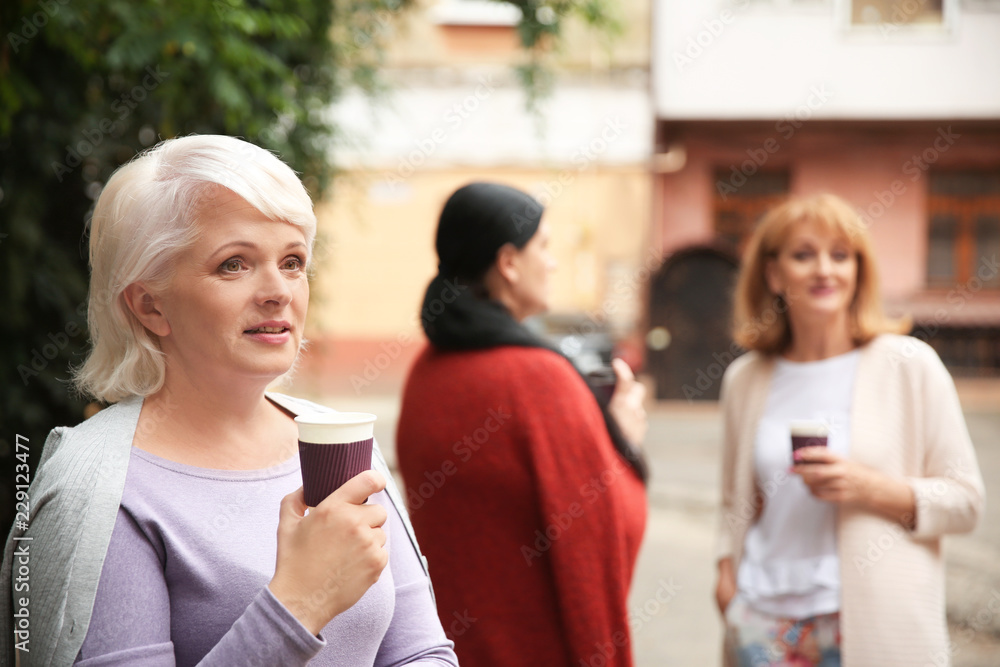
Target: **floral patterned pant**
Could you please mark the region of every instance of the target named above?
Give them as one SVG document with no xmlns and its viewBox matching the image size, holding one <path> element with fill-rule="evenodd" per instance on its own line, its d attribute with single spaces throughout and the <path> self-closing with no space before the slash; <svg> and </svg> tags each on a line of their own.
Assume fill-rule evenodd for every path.
<svg viewBox="0 0 1000 667">
<path fill-rule="evenodd" d="M 748 605 L 738 594 L 731 602 L 725 611 L 726 629 L 726 649 L 733 663 L 742 667 L 841 667 L 839 614 L 835 613 L 816 616 L 798 620 L 776 617 L 759 611 Z"/>
</svg>

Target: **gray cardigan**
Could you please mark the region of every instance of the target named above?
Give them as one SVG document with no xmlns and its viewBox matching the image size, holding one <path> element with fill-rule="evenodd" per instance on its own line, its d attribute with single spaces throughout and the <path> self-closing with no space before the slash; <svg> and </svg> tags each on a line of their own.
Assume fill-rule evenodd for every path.
<svg viewBox="0 0 1000 667">
<path fill-rule="evenodd" d="M 21 667 L 73 664 L 87 633 L 101 572 L 122 497 L 134 437 L 143 400 L 134 396 L 106 409 L 76 427 L 57 427 L 49 434 L 30 488 L 30 517 L 28 530 L 13 527 L 6 543 L 0 582 L 0 663 L 14 665 L 15 643 L 20 643 L 26 635 L 15 636 L 15 630 L 27 628 L 27 651 L 20 652 Z M 377 444 L 373 456 L 373 468 L 382 472 L 387 481 L 386 491 L 398 511 L 426 573 L 428 564 L 420 551 L 403 500 Z M 281 394 L 267 393 L 268 399 L 296 415 L 306 412 L 333 412 L 330 408 Z"/>
</svg>

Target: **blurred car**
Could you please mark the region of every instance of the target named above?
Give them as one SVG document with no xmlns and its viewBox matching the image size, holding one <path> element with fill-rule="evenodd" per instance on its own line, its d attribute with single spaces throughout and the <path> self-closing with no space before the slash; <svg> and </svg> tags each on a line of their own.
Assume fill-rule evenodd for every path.
<svg viewBox="0 0 1000 667">
<path fill-rule="evenodd" d="M 606 324 L 596 321 L 584 313 L 547 313 L 527 319 L 524 323 L 530 330 L 551 343 L 572 361 L 582 373 L 587 374 L 609 366 L 614 355 L 616 343 Z"/>
</svg>

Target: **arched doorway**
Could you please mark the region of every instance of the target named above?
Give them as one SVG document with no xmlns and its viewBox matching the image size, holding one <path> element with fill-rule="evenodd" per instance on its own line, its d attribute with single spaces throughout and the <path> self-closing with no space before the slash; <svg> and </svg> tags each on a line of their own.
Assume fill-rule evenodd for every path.
<svg viewBox="0 0 1000 667">
<path fill-rule="evenodd" d="M 649 331 L 647 338 L 647 367 L 656 380 L 656 399 L 718 400 L 722 373 L 735 356 L 730 331 L 733 290 L 738 269 L 738 260 L 728 252 L 711 246 L 695 246 L 675 252 L 650 280 Z"/>
</svg>

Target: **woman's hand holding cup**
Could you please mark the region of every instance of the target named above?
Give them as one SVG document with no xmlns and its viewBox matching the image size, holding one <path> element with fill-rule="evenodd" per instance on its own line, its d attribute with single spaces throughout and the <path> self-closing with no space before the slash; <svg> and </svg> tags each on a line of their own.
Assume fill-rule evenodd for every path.
<svg viewBox="0 0 1000 667">
<path fill-rule="evenodd" d="M 794 464 L 792 471 L 800 476 L 813 496 L 820 500 L 839 504 L 866 505 L 869 497 L 875 471 L 863 465 L 837 455 L 824 446 L 802 447 L 794 453 Z"/>
<path fill-rule="evenodd" d="M 286 496 L 281 502 L 277 541 L 277 553 L 275 574 L 269 585 L 271 592 L 314 636 L 334 617 L 353 606 L 379 578 L 388 561 L 385 532 L 382 527 L 387 519 L 386 508 L 374 503 L 366 504 L 366 498 L 386 488 L 385 478 L 377 471 L 365 471 L 349 480 L 307 513 L 302 488 Z"/>
</svg>

